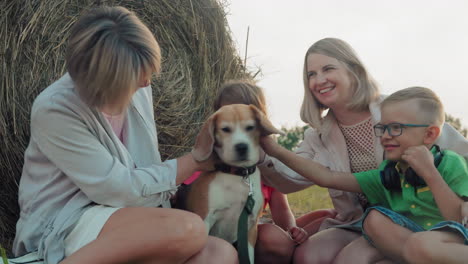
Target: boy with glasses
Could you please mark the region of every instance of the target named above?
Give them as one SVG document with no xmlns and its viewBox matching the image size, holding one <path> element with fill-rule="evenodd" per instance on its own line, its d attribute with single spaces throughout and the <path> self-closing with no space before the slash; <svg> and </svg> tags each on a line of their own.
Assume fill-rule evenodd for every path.
<svg viewBox="0 0 468 264">
<path fill-rule="evenodd" d="M 463 199 L 468 198 L 468 169 L 464 158 L 454 152 L 447 150 L 441 151 L 434 143 L 440 135 L 445 116 L 441 100 L 429 89 L 420 87 L 411 87 L 397 92 L 386 98 L 381 105 L 382 114 L 381 122 L 374 127 L 374 133 L 378 136 L 385 151 L 385 159 L 378 169 L 354 174 L 331 171 L 318 163 L 307 160 L 281 147 L 270 138 L 262 138 L 262 145 L 266 153 L 278 159 L 303 176 L 324 187 L 364 193 L 373 206 L 366 211 L 363 221 L 363 229 L 364 237 L 389 259 L 398 262 L 419 263 L 419 258 L 411 258 L 412 254 L 406 252 L 411 248 L 405 244 L 412 241 L 417 232 L 437 229 L 423 234 L 443 234 L 443 238 L 438 238 L 441 246 L 431 250 L 435 251 L 454 245 L 468 244 L 468 233 L 465 227 L 461 224 Z M 438 252 L 439 256 L 445 252 Z"/>
</svg>

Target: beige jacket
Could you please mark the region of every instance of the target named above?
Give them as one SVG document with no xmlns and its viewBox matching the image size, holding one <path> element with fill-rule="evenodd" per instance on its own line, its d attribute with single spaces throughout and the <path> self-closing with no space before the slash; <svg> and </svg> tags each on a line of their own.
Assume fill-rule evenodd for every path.
<svg viewBox="0 0 468 264">
<path fill-rule="evenodd" d="M 124 143 L 117 137 L 103 115 L 95 109 L 90 109 L 79 97 L 70 76 L 67 74 L 44 90 L 34 101 L 31 114 L 31 138 L 24 155 L 24 164 L 19 189 L 20 218 L 17 224 L 17 229 L 13 249 L 16 256 L 35 251 L 48 263 L 57 263 L 64 258 L 64 244 L 63 240 L 86 209 L 93 204 L 100 204 L 115 207 L 145 206 L 154 207 L 168 203 L 169 199 L 176 189 L 177 161 L 173 160 L 162 162 L 158 148 L 157 133 L 154 120 L 151 87 L 140 88 L 134 95 L 125 115 L 126 119 L 123 130 L 125 137 Z"/>
<path fill-rule="evenodd" d="M 296 153 L 301 156 L 318 162 L 334 171 L 346 172 L 350 172 L 350 163 L 345 140 L 336 120 L 330 111 L 325 118 L 323 127 L 320 131 L 310 128 L 305 131 L 304 135 L 304 139 L 297 148 Z M 261 165 L 262 173 L 264 183 L 268 184 L 285 193 L 295 192 L 306 188 L 314 184 L 314 183 L 298 174 L 276 159 L 267 156 Z M 348 224 L 357 220 L 362 215 L 363 210 L 355 193 L 346 192 L 341 190 L 329 189 L 329 193 L 333 204 L 338 213 L 336 219 L 327 219 L 322 223 L 321 230 L 327 228 L 342 224 Z M 441 135 L 436 143 L 443 149 L 450 149 L 458 153 L 468 159 L 468 141 L 450 125 L 444 124 Z M 379 123 L 381 115 L 379 106 L 384 97 L 380 97 L 376 102 L 371 103 L 369 107 L 372 117 L 372 124 Z M 384 156 L 383 149 L 378 138 L 374 137 L 375 155 L 375 159 L 379 165 L 383 160 Z"/>
</svg>

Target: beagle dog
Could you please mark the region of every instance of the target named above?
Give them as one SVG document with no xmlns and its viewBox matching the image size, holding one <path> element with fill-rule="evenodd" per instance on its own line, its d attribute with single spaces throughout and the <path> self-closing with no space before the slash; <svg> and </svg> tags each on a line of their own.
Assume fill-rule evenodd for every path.
<svg viewBox="0 0 468 264">
<path fill-rule="evenodd" d="M 193 183 L 187 186 L 182 195 L 177 194 L 177 204 L 179 208 L 191 211 L 201 216 L 205 223 L 209 234 L 226 240 L 231 243 L 238 243 L 238 225 L 239 219 L 249 196 L 254 199 L 254 205 L 247 219 L 248 255 L 251 264 L 253 264 L 254 249 L 257 237 L 257 222 L 263 207 L 263 197 L 261 189 L 260 172 L 256 166 L 260 157 L 260 151 L 259 140 L 261 136 L 273 134 L 284 134 L 280 130 L 276 129 L 260 110 L 252 105 L 235 104 L 224 106 L 207 119 L 198 136 L 192 154 L 196 161 L 205 161 L 214 155 L 216 162 L 215 171 L 202 173 Z"/>
</svg>

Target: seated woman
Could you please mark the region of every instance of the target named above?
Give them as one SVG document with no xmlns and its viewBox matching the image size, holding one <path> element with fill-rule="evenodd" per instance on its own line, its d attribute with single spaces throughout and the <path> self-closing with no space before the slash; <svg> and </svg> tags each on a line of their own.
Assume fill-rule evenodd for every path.
<svg viewBox="0 0 468 264">
<path fill-rule="evenodd" d="M 15 256 L 34 252 L 48 264 L 96 263 L 237 263 L 237 256 L 234 248 L 223 240 L 207 236 L 203 222 L 197 215 L 188 212 L 162 207 L 166 206 L 177 185 L 183 182 L 193 171 L 212 167 L 209 163 L 197 164 L 189 153 L 177 159 L 162 162 L 158 148 L 157 133 L 153 114 L 152 91 L 150 85 L 151 76 L 160 72 L 161 55 L 159 45 L 150 31 L 133 13 L 122 7 L 99 7 L 84 14 L 72 28 L 65 58 L 68 73 L 44 90 L 34 101 L 31 117 L 31 138 L 25 153 L 24 165 L 19 188 L 19 203 L 21 211 L 13 248 Z"/>
</svg>

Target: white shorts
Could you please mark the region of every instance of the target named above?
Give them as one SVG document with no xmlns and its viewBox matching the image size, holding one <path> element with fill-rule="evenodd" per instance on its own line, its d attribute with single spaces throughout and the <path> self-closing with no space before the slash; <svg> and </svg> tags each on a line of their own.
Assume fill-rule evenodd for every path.
<svg viewBox="0 0 468 264">
<path fill-rule="evenodd" d="M 102 229 L 104 225 L 113 213 L 121 208 L 117 208 L 100 205 L 96 205 L 86 210 L 82 216 L 81 216 L 76 225 L 67 237 L 66 235 L 64 242 L 65 246 L 65 256 L 69 256 L 84 246 L 96 239 Z"/>
</svg>

